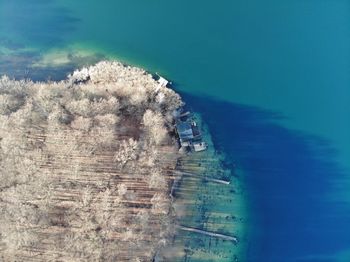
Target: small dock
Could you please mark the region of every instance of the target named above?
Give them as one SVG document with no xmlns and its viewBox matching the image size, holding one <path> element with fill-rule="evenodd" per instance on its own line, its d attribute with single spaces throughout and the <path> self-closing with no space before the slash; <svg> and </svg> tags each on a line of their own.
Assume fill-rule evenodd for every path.
<svg viewBox="0 0 350 262">
<path fill-rule="evenodd" d="M 206 181 L 215 183 L 220 184 L 229 185 L 230 183 L 230 181 L 223 180 L 219 179 L 210 178 L 205 176 L 191 173 L 181 171 L 177 171 L 175 172 L 181 175 L 184 175 L 198 178 L 202 179 Z"/>
<path fill-rule="evenodd" d="M 160 89 L 169 86 L 167 85 L 172 83 L 170 82 L 166 79 L 161 76 L 157 73 L 156 74 L 156 75 L 158 79 L 156 80 L 158 84 L 157 88 L 156 86 L 156 91 L 157 93 Z"/>
</svg>

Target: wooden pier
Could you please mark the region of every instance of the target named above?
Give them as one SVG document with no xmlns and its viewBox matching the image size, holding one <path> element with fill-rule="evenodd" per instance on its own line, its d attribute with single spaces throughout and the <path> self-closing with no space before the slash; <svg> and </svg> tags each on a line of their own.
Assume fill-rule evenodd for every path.
<svg viewBox="0 0 350 262">
<path fill-rule="evenodd" d="M 212 232 L 207 231 L 194 228 L 182 226 L 178 226 L 178 228 L 185 231 L 197 233 L 213 237 L 219 238 L 225 240 L 232 241 L 236 243 L 238 243 L 238 239 L 236 237 L 232 236 L 230 236 L 218 233 Z"/>
<path fill-rule="evenodd" d="M 215 183 L 220 184 L 229 185 L 230 183 L 230 181 L 228 181 L 220 179 L 216 179 L 204 176 L 205 175 L 200 175 L 192 173 L 180 171 L 175 171 L 178 173 L 182 175 L 190 176 L 193 177 L 200 178 L 206 181 Z"/>
</svg>

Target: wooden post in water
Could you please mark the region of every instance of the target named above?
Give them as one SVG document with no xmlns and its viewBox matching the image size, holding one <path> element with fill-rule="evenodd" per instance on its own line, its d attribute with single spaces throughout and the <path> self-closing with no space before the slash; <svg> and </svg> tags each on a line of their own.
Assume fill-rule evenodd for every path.
<svg viewBox="0 0 350 262">
<path fill-rule="evenodd" d="M 182 226 L 178 226 L 178 228 L 184 231 L 192 232 L 201 234 L 209 236 L 214 237 L 220 238 L 224 240 L 232 241 L 236 243 L 238 243 L 238 241 L 237 237 L 231 236 L 226 235 L 213 232 L 206 231 L 194 228 Z"/>
</svg>

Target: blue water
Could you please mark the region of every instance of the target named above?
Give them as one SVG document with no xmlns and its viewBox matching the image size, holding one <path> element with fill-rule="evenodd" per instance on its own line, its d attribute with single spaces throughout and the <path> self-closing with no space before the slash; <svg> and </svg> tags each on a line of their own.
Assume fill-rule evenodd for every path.
<svg viewBox="0 0 350 262">
<path fill-rule="evenodd" d="M 23 70 L 29 68 L 29 76 L 39 79 L 49 76 L 61 78 L 76 65 L 94 61 L 102 57 L 115 57 L 160 73 L 174 80 L 176 89 L 182 93 L 193 107 L 204 114 L 216 142 L 232 161 L 244 168 L 247 194 L 249 198 L 251 234 L 248 261 L 350 261 L 350 193 L 350 116 L 350 2 L 346 0 L 224 0 L 217 1 L 121 0 L 97 2 L 92 0 L 80 1 L 56 0 L 0 0 L 0 72 L 19 77 L 27 76 Z M 47 54 L 56 50 L 68 50 L 72 58 L 71 63 L 58 66 L 54 65 L 43 68 L 32 67 L 33 61 L 38 62 Z M 86 60 L 74 56 L 76 47 L 95 52 Z"/>
<path fill-rule="evenodd" d="M 232 159 L 249 174 L 246 181 L 250 204 L 253 213 L 250 222 L 252 232 L 247 261 L 350 261 L 348 252 L 350 241 L 349 229 L 350 213 L 350 206 L 341 191 L 337 193 L 333 192 L 330 197 L 330 189 L 335 181 L 349 181 L 348 175 L 340 169 L 336 162 L 336 155 L 330 144 L 325 140 L 296 131 L 290 130 L 276 123 L 280 117 L 278 114 L 255 107 L 224 102 L 206 97 L 197 97 L 188 94 L 185 99 L 190 102 L 196 110 L 203 112 L 220 150 L 231 153 Z"/>
</svg>

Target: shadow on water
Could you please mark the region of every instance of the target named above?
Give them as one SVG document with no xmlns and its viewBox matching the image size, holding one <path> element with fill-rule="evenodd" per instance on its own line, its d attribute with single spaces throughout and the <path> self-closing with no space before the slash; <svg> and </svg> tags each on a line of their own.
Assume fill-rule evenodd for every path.
<svg viewBox="0 0 350 262">
<path fill-rule="evenodd" d="M 323 139 L 311 136 L 298 131 L 290 130 L 277 123 L 282 117 L 277 114 L 253 107 L 219 101 L 209 98 L 183 94 L 184 99 L 196 112 L 201 112 L 213 136 L 214 142 L 238 165 L 245 170 L 246 189 L 249 197 L 251 215 L 250 224 L 250 241 L 248 255 L 248 261 L 276 262 L 287 261 L 349 261 L 335 259 L 336 255 L 345 252 L 350 246 L 350 205 L 345 205 L 340 196 L 340 192 L 333 192 L 332 185 L 342 179 L 346 179 L 345 172 L 335 163 L 336 153 L 328 142 Z"/>
</svg>

